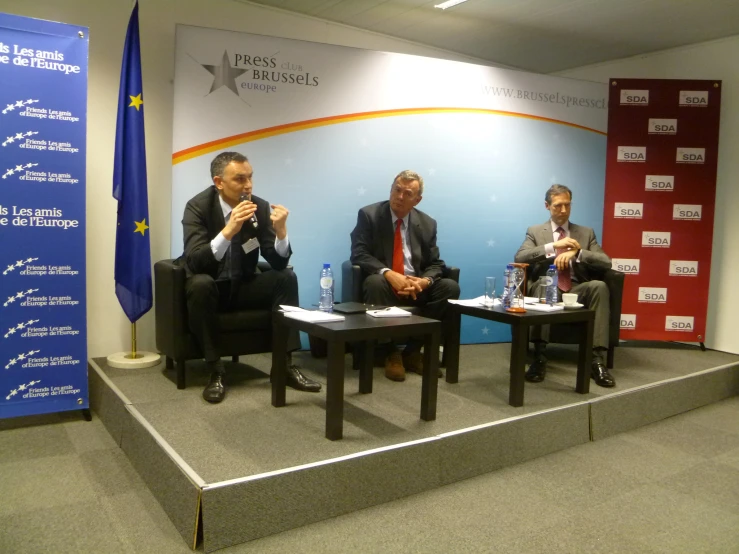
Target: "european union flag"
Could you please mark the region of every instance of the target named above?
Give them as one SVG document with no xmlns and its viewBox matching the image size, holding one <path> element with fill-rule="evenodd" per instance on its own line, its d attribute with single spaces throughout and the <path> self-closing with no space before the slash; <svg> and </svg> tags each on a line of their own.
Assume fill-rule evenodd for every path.
<svg viewBox="0 0 739 554">
<path fill-rule="evenodd" d="M 138 3 L 136 3 L 130 18 L 123 55 L 117 121 L 113 184 L 113 195 L 118 201 L 115 271 L 116 294 L 124 311 L 131 322 L 135 322 L 152 307 L 152 289 L 150 243 L 148 232 L 148 207 L 144 128 L 144 116 L 141 69 L 138 15 Z"/>
</svg>

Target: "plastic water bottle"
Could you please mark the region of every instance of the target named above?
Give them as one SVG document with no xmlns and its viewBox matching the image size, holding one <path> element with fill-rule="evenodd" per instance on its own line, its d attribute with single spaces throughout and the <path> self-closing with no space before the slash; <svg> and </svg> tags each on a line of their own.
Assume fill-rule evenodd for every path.
<svg viewBox="0 0 739 554">
<path fill-rule="evenodd" d="M 555 265 L 550 265 L 545 277 L 546 295 L 546 303 L 550 306 L 552 306 L 558 302 L 558 273 Z"/>
<path fill-rule="evenodd" d="M 330 264 L 324 262 L 320 275 L 320 288 L 319 311 L 332 312 L 334 301 L 333 299 L 334 285 L 333 275 Z"/>
<path fill-rule="evenodd" d="M 514 267 L 510 264 L 508 264 L 504 272 L 503 285 L 503 291 L 501 299 L 502 305 L 506 308 L 510 307 L 511 295 L 511 273 Z"/>
</svg>

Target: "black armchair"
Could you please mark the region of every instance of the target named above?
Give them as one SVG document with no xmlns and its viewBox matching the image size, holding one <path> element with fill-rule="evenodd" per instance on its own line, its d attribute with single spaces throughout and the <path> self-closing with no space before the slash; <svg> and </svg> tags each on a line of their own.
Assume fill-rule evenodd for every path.
<svg viewBox="0 0 739 554">
<path fill-rule="evenodd" d="M 353 264 L 348 260 L 342 263 L 342 281 L 341 302 L 363 302 L 363 283 L 366 276 L 358 265 Z M 445 266 L 443 274 L 443 278 L 449 278 L 459 283 L 460 268 Z M 408 306 L 400 306 L 413 313 L 417 313 L 421 310 L 416 307 Z M 442 365 L 445 365 L 444 360 L 442 358 Z"/>
<path fill-rule="evenodd" d="M 204 356 L 189 329 L 185 291 L 185 270 L 169 259 L 157 262 L 154 266 L 155 287 L 156 344 L 158 350 L 166 356 L 166 368 L 171 369 L 176 368 L 177 380 L 177 389 L 186 388 L 185 369 L 185 361 L 193 359 L 199 359 Z M 221 356 L 232 356 L 233 361 L 238 362 L 238 356 L 272 351 L 272 314 L 270 310 L 245 310 L 219 314 L 220 333 L 218 346 Z M 258 269 L 263 272 L 271 270 L 271 266 L 265 262 L 258 262 Z"/>
<path fill-rule="evenodd" d="M 619 342 L 619 338 L 623 291 L 625 274 L 612 269 L 607 269 L 597 278 L 606 284 L 609 290 L 610 308 L 609 333 L 609 341 L 606 365 L 611 370 L 614 365 L 614 351 Z M 571 324 L 560 324 L 550 326 L 549 341 L 555 343 L 571 344 L 579 342 L 579 326 Z"/>
</svg>

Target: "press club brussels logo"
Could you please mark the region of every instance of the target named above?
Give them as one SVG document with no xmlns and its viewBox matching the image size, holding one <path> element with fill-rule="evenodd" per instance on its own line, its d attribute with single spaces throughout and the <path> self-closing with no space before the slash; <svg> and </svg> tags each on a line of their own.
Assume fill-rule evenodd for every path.
<svg viewBox="0 0 739 554">
<path fill-rule="evenodd" d="M 620 321 L 620 330 L 632 330 L 636 329 L 636 314 L 622 314 Z"/>
<path fill-rule="evenodd" d="M 670 260 L 669 271 L 669 276 L 698 276 L 698 261 Z"/>
<path fill-rule="evenodd" d="M 614 210 L 614 218 L 642 219 L 643 215 L 643 203 L 624 203 L 616 202 Z"/>
<path fill-rule="evenodd" d="M 684 107 L 708 107 L 708 91 L 680 91 L 679 96 L 679 106 Z"/>
<path fill-rule="evenodd" d="M 690 148 L 678 147 L 676 150 L 676 163 L 695 164 L 703 164 L 705 161 L 705 148 Z"/>
<path fill-rule="evenodd" d="M 692 332 L 694 329 L 694 317 L 688 316 L 674 316 L 668 315 L 665 319 L 665 331 L 677 331 Z"/>
<path fill-rule="evenodd" d="M 638 302 L 643 303 L 666 303 L 667 299 L 667 288 L 639 287 L 638 298 Z"/>
<path fill-rule="evenodd" d="M 677 119 L 654 119 L 650 118 L 648 125 L 648 134 L 652 134 L 673 135 L 677 134 Z"/>
<path fill-rule="evenodd" d="M 646 231 L 642 233 L 642 247 L 646 247 L 669 248 L 671 245 L 671 232 L 662 232 Z"/>
<path fill-rule="evenodd" d="M 700 221 L 702 214 L 702 205 L 695 205 L 673 204 L 673 220 L 693 220 Z"/>
<path fill-rule="evenodd" d="M 642 146 L 619 146 L 618 148 L 617 161 L 622 162 L 646 162 L 646 147 Z"/>
<path fill-rule="evenodd" d="M 612 258 L 612 269 L 626 274 L 632 274 L 636 275 L 639 274 L 640 268 L 640 259 L 624 259 Z"/>
<path fill-rule="evenodd" d="M 649 90 L 620 90 L 620 105 L 649 105 Z"/>
<path fill-rule="evenodd" d="M 647 175 L 645 181 L 645 191 L 668 191 L 670 192 L 674 191 L 674 176 L 656 175 Z"/>
</svg>

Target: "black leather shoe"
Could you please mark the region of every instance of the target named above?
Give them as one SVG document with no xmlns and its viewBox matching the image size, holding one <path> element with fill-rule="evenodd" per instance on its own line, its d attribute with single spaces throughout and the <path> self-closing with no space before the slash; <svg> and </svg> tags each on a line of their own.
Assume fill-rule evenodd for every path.
<svg viewBox="0 0 739 554">
<path fill-rule="evenodd" d="M 209 384 L 207 385 L 202 394 L 205 400 L 210 403 L 220 403 L 225 397 L 225 387 L 223 383 L 223 374 L 219 373 L 212 373 Z"/>
<path fill-rule="evenodd" d="M 287 368 L 287 386 L 288 386 L 297 390 L 308 392 L 319 392 L 321 389 L 321 384 L 306 377 L 301 373 L 299 366 L 290 363 Z"/>
<path fill-rule="evenodd" d="M 601 362 L 592 362 L 591 376 L 596 384 L 602 387 L 610 388 L 615 386 L 615 381 L 604 364 Z"/>
<path fill-rule="evenodd" d="M 525 379 L 526 381 L 535 383 L 543 381 L 546 375 L 546 360 L 535 360 L 530 366 L 528 370 L 525 375 Z"/>
</svg>

